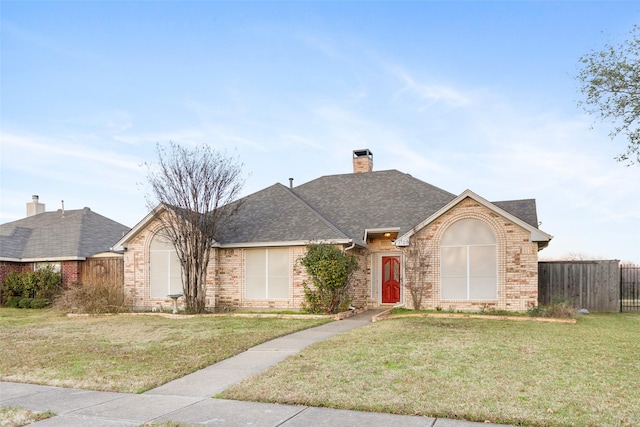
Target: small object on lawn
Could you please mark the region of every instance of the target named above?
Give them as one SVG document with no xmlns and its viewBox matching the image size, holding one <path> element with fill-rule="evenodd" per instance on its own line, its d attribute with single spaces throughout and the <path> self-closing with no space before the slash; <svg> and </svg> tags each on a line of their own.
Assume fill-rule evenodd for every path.
<svg viewBox="0 0 640 427">
<path fill-rule="evenodd" d="M 177 299 L 183 296 L 182 294 L 172 294 L 167 296 L 173 300 L 173 314 L 177 314 L 178 312 L 178 310 Z"/>
<path fill-rule="evenodd" d="M 577 311 L 579 312 L 577 313 L 582 314 L 590 314 L 589 310 L 584 308 L 583 308 Z"/>
</svg>

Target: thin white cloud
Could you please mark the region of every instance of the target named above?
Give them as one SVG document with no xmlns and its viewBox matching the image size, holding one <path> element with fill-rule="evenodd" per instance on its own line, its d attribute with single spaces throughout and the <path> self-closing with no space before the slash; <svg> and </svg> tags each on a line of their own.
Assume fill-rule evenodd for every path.
<svg viewBox="0 0 640 427">
<path fill-rule="evenodd" d="M 283 133 L 281 136 L 282 139 L 289 141 L 295 145 L 301 145 L 314 148 L 321 149 L 323 145 L 319 143 L 312 139 L 295 134 L 291 133 Z"/>
<path fill-rule="evenodd" d="M 422 109 L 441 103 L 450 107 L 463 107 L 473 103 L 469 96 L 449 85 L 438 83 L 426 83 L 419 81 L 405 70 L 398 67 L 390 67 L 391 73 L 402 82 L 403 86 L 399 93 L 412 95 L 417 97 L 427 104 Z"/>
<path fill-rule="evenodd" d="M 81 129 L 88 128 L 92 129 L 93 133 L 110 134 L 127 131 L 133 127 L 133 116 L 130 112 L 121 109 L 100 111 L 67 117 L 58 123 L 76 129 Z"/>
<path fill-rule="evenodd" d="M 133 133 L 135 132 L 121 133 L 112 137 L 116 141 L 132 145 L 153 144 L 159 143 L 162 144 L 171 141 L 183 143 L 194 141 L 200 141 L 206 137 L 206 133 L 200 129 L 185 129 L 173 131 L 152 133 Z"/>
<path fill-rule="evenodd" d="M 26 136 L 3 132 L 0 136 L 0 143 L 5 154 L 9 153 L 9 160 L 12 153 L 35 162 L 55 164 L 57 158 L 65 158 L 65 163 L 74 159 L 80 161 L 87 161 L 112 167 L 131 171 L 139 169 L 138 162 L 128 156 L 119 154 L 112 151 L 97 150 L 85 145 L 67 144 L 62 141 L 38 136 Z M 25 162 L 10 162 L 6 162 L 6 167 L 18 168 L 29 165 L 29 161 Z"/>
</svg>

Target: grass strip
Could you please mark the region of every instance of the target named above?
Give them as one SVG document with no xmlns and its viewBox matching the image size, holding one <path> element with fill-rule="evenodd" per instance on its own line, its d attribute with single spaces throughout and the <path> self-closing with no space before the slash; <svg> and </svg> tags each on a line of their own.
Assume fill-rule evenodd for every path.
<svg viewBox="0 0 640 427">
<path fill-rule="evenodd" d="M 0 407 L 0 427 L 20 427 L 55 416 L 51 411 L 40 412 L 20 407 L 7 406 L 5 407 Z"/>
</svg>

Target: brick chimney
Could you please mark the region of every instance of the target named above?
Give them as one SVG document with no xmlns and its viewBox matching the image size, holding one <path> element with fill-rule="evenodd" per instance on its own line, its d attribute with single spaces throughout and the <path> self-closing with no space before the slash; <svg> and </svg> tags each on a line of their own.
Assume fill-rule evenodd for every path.
<svg viewBox="0 0 640 427">
<path fill-rule="evenodd" d="M 373 153 L 368 149 L 362 149 L 360 150 L 353 150 L 353 172 L 358 173 L 373 172 Z"/>
<path fill-rule="evenodd" d="M 32 198 L 32 202 L 29 202 L 25 205 L 27 205 L 27 211 L 26 213 L 27 217 L 33 216 L 41 213 L 45 212 L 45 204 L 41 203 L 39 203 L 39 196 L 37 195 L 33 195 Z"/>
</svg>

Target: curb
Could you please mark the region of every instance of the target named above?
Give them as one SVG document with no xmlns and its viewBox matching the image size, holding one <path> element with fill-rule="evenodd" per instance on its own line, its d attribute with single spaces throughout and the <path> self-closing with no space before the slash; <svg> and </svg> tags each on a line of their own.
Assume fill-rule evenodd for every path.
<svg viewBox="0 0 640 427">
<path fill-rule="evenodd" d="M 573 324 L 578 323 L 576 319 L 545 318 L 541 317 L 508 316 L 471 314 L 459 313 L 427 313 L 405 314 L 389 314 L 394 309 L 390 309 L 373 317 L 372 322 L 397 318 L 427 317 L 436 318 L 450 318 L 461 319 L 470 318 L 479 319 L 498 320 L 521 321 L 528 321 L 552 323 L 560 323 Z"/>
</svg>

